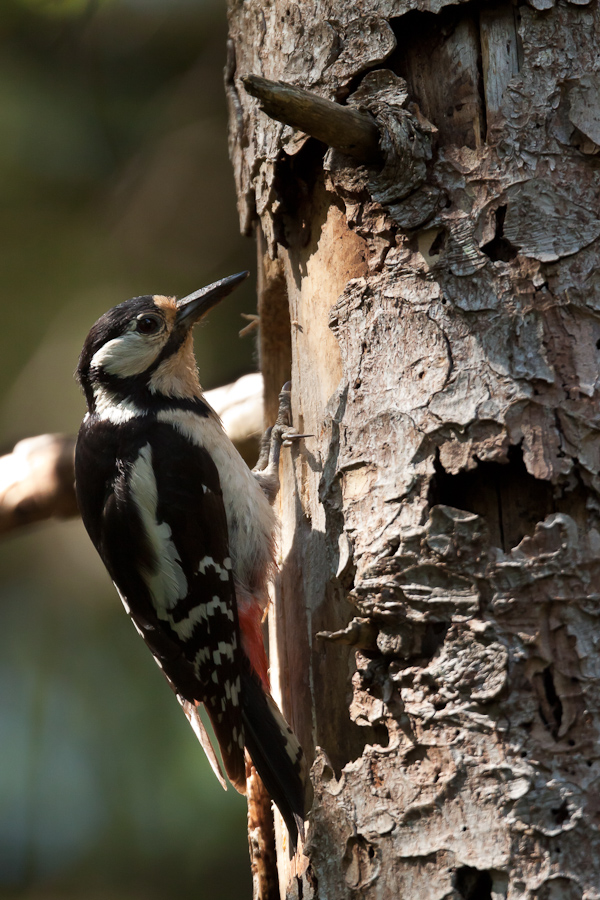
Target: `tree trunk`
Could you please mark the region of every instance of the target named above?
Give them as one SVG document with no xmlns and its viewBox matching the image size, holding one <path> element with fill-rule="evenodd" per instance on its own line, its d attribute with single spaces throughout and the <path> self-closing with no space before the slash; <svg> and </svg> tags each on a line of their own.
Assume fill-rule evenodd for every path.
<svg viewBox="0 0 600 900">
<path fill-rule="evenodd" d="M 290 860 L 279 838 L 281 896 L 322 898 L 593 900 L 600 897 L 599 649 L 600 441 L 598 395 L 600 130 L 599 17 L 595 3 L 533 0 L 529 6 L 377 0 L 345 5 L 326 0 L 230 0 L 230 52 L 226 81 L 231 111 L 231 145 L 243 231 L 258 234 L 260 337 L 268 419 L 273 420 L 277 392 L 291 372 L 294 426 L 314 436 L 285 456 L 282 469 L 280 574 L 270 626 L 272 679 L 309 759 L 314 793 L 304 859 Z M 250 73 L 290 83 L 374 118 L 381 136 L 381 161 L 365 164 L 266 116 L 241 83 Z"/>
</svg>

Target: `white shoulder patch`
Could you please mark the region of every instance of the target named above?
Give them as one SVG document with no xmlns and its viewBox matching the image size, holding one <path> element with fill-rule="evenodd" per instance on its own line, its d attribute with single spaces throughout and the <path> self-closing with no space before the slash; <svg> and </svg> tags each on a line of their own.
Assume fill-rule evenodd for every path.
<svg viewBox="0 0 600 900">
<path fill-rule="evenodd" d="M 129 480 L 133 499 L 139 512 L 143 525 L 157 560 L 157 568 L 152 571 L 146 571 L 142 573 L 152 597 L 159 618 L 170 621 L 169 611 L 175 607 L 178 601 L 186 596 L 188 591 L 187 581 L 180 564 L 181 560 L 172 538 L 171 528 L 167 523 L 158 521 L 157 511 L 158 497 L 156 480 L 152 464 L 152 453 L 150 444 L 146 444 L 140 451 L 139 455 L 132 467 Z"/>
</svg>

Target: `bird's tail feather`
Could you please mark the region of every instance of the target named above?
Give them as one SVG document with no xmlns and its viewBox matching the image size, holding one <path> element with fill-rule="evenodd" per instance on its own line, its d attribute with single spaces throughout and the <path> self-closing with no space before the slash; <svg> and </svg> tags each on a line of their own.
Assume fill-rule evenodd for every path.
<svg viewBox="0 0 600 900">
<path fill-rule="evenodd" d="M 304 758 L 302 748 L 271 696 L 265 692 L 256 673 L 249 670 L 242 675 L 242 711 L 246 746 L 255 767 L 266 789 L 279 809 L 288 829 L 292 846 L 296 849 L 298 833 L 303 837 L 304 819 Z"/>
<path fill-rule="evenodd" d="M 205 753 L 213 771 L 224 790 L 227 790 L 227 783 L 223 775 L 216 753 L 209 735 L 200 716 L 200 712 L 198 704 L 185 700 L 180 694 L 176 696 L 183 709 L 187 719 L 200 743 Z"/>
</svg>

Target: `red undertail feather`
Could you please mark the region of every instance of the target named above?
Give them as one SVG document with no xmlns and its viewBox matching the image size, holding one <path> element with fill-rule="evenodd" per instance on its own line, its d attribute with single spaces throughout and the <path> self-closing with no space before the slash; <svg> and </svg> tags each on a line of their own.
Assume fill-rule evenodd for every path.
<svg viewBox="0 0 600 900">
<path fill-rule="evenodd" d="M 251 667 L 259 677 L 266 691 L 270 692 L 268 669 L 268 662 L 263 639 L 262 624 L 263 612 L 258 603 L 252 598 L 241 600 L 238 596 L 238 615 L 243 649 L 250 662 Z"/>
</svg>

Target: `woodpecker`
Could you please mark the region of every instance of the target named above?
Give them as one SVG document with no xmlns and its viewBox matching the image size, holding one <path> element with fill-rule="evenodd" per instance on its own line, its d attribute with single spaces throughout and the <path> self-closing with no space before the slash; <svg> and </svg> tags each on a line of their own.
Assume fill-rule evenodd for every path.
<svg viewBox="0 0 600 900">
<path fill-rule="evenodd" d="M 192 341 L 192 326 L 249 274 L 242 271 L 180 299 L 159 295 L 138 296 L 112 308 L 94 324 L 84 343 L 76 373 L 88 406 L 77 440 L 75 466 L 77 498 L 83 522 L 114 583 L 125 608 L 174 691 L 224 787 L 226 783 L 198 711 L 204 705 L 216 735 L 227 776 L 239 793 L 245 793 L 245 750 L 249 754 L 265 786 L 285 820 L 293 847 L 303 826 L 303 755 L 299 744 L 271 696 L 261 624 L 268 599 L 268 583 L 275 570 L 274 551 L 275 516 L 270 503 L 278 488 L 277 466 L 283 428 L 274 429 L 268 463 L 262 470 L 251 472 L 227 436 L 218 417 L 204 398 L 198 376 Z"/>
</svg>

